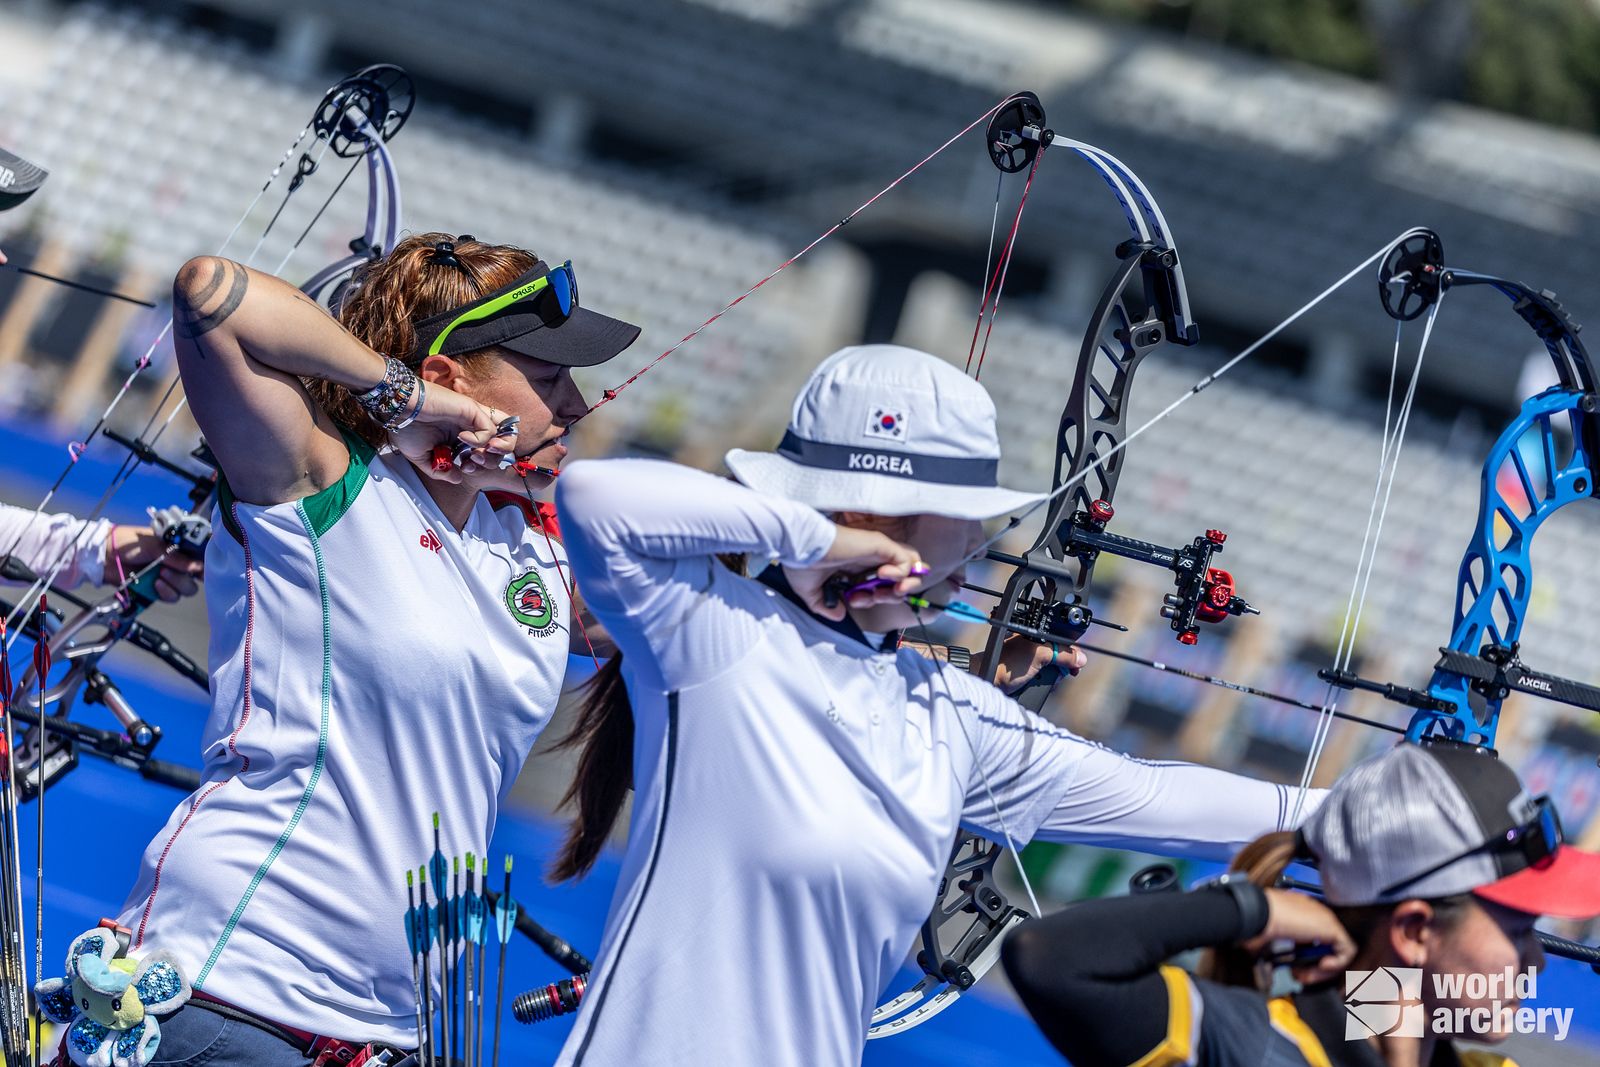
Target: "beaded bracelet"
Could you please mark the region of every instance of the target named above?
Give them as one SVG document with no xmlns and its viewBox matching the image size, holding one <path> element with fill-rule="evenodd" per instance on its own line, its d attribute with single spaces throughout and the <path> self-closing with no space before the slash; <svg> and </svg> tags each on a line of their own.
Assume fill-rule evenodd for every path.
<svg viewBox="0 0 1600 1067">
<path fill-rule="evenodd" d="M 405 367 L 400 361 L 385 356 L 385 373 L 382 379 L 373 387 L 365 392 L 352 395 L 366 409 L 375 402 L 386 392 L 393 389 L 396 385 Z"/>
<path fill-rule="evenodd" d="M 413 423 L 421 411 L 425 402 L 426 392 L 426 382 L 418 377 L 416 381 L 418 394 L 416 404 L 402 421 L 390 428 L 394 430 L 403 430 Z"/>
<path fill-rule="evenodd" d="M 409 419 L 401 420 L 418 388 L 419 380 L 415 373 L 398 360 L 386 357 L 386 372 L 383 380 L 367 392 L 355 396 L 356 400 L 379 425 L 390 430 L 402 428 L 410 423 L 421 407 L 420 399 Z"/>
</svg>

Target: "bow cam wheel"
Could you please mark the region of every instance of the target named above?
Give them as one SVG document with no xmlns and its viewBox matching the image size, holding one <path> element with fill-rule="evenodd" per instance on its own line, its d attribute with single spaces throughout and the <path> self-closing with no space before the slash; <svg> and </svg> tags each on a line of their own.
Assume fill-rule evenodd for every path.
<svg viewBox="0 0 1600 1067">
<path fill-rule="evenodd" d="M 382 141 L 387 142 L 399 131 L 409 117 L 415 102 L 413 79 L 401 68 L 391 64 L 378 64 L 365 68 L 342 80 L 329 90 L 318 107 L 313 126 L 318 138 L 327 140 L 333 153 L 344 158 L 353 158 L 371 150 L 369 128 L 377 132 Z"/>
<path fill-rule="evenodd" d="M 1017 173 L 1029 167 L 1038 153 L 1042 144 L 1047 144 L 1052 134 L 1044 129 L 1045 114 L 1039 99 L 1034 93 L 1025 91 L 1016 94 L 1006 100 L 991 119 L 986 130 L 986 144 L 991 159 L 999 170 L 1005 173 Z"/>
<path fill-rule="evenodd" d="M 1397 320 L 1410 321 L 1417 318 L 1439 298 L 1444 273 L 1442 245 L 1437 234 L 1430 230 L 1419 230 L 1407 236 L 1392 249 L 1381 263 L 1378 278 L 1379 295 L 1386 313 Z"/>
</svg>

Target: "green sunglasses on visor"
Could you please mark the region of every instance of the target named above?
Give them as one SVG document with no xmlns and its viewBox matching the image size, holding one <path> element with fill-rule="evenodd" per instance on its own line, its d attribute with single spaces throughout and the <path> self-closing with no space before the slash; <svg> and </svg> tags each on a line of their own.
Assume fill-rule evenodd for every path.
<svg viewBox="0 0 1600 1067">
<path fill-rule="evenodd" d="M 488 318 L 507 307 L 524 300 L 535 300 L 533 307 L 546 327 L 559 326 L 567 320 L 578 303 L 578 291 L 572 264 L 569 259 L 561 265 L 550 269 L 548 273 L 514 290 L 466 311 L 448 323 L 428 347 L 427 355 L 435 355 L 441 352 L 448 337 L 457 327 Z"/>
</svg>

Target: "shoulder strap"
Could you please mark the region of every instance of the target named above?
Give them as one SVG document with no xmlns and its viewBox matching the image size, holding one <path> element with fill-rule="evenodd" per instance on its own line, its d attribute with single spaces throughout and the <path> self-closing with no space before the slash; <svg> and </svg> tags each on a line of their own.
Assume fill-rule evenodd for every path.
<svg viewBox="0 0 1600 1067">
<path fill-rule="evenodd" d="M 1294 1043 L 1310 1067 L 1331 1067 L 1330 1060 L 1320 1040 L 1310 1027 L 1300 1016 L 1292 999 L 1288 997 L 1280 997 L 1268 1001 L 1268 1014 L 1274 1029 Z"/>
<path fill-rule="evenodd" d="M 1455 1048 L 1454 1052 L 1459 1063 L 1464 1067 L 1519 1067 L 1514 1061 L 1506 1056 L 1488 1050 Z"/>
<path fill-rule="evenodd" d="M 1130 1067 L 1193 1067 L 1198 1062 L 1202 1008 L 1193 985 L 1187 973 L 1174 966 L 1162 965 L 1159 972 L 1166 986 L 1168 1009 L 1167 1031 L 1162 1041 Z"/>
<path fill-rule="evenodd" d="M 508 507 L 516 507 L 521 511 L 530 528 L 543 530 L 552 538 L 558 541 L 562 539 L 556 510 L 553 504 L 545 502 L 534 502 L 522 495 L 504 490 L 487 490 L 485 495 L 492 508 L 498 511 Z"/>
</svg>

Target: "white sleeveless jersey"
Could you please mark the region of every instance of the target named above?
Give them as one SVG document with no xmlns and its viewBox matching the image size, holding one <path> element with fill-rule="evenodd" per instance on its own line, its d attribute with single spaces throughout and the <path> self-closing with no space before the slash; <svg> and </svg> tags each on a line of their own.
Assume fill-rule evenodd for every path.
<svg viewBox="0 0 1600 1067">
<path fill-rule="evenodd" d="M 144 854 L 139 877 L 118 921 L 134 930 L 134 949 L 164 948 L 178 955 L 196 989 L 286 1025 L 342 1039 L 414 1044 L 415 1010 L 403 916 L 407 907 L 405 872 L 425 863 L 433 851 L 432 813 L 440 812 L 445 855 L 484 854 L 502 802 L 557 702 L 567 662 L 571 610 L 559 548 L 515 506 L 496 510 L 482 497 L 459 534 L 441 513 L 409 463 L 398 455 L 379 455 L 352 438 L 350 468 L 338 484 L 298 502 L 258 507 L 223 495 L 206 562 L 213 706 L 204 734 L 203 784 L 175 812 Z"/>
</svg>

